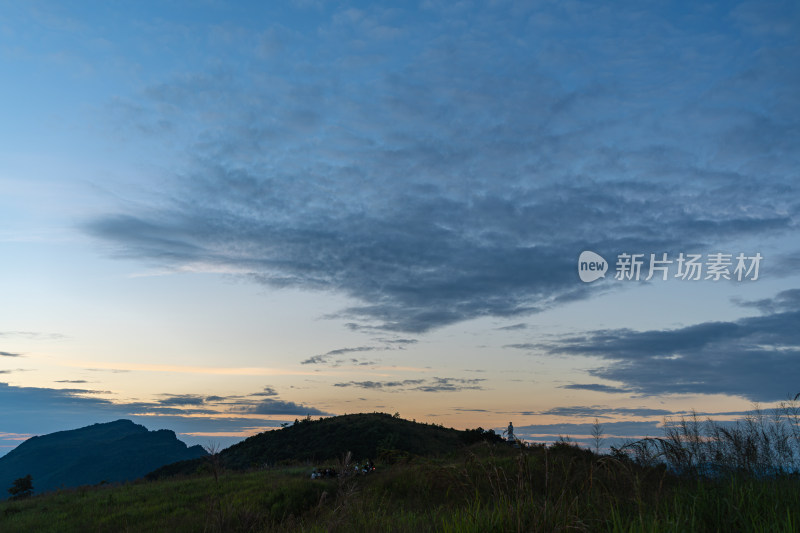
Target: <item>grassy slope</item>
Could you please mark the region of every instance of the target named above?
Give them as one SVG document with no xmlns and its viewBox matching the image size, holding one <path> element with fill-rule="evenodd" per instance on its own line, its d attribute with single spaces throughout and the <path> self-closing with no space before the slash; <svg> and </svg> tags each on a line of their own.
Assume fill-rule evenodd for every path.
<svg viewBox="0 0 800 533">
<path fill-rule="evenodd" d="M 228 472 L 216 479 L 211 475 L 177 478 L 112 487 L 88 488 L 36 497 L 26 501 L 0 503 L 0 531 L 99 531 L 403 531 L 418 533 L 428 531 L 753 531 L 797 531 L 800 526 L 800 480 L 790 477 L 768 480 L 710 481 L 680 480 L 659 469 L 648 469 L 566 446 L 517 450 L 501 445 L 482 444 L 446 458 L 418 459 L 390 466 L 379 464 L 378 473 L 341 480 L 311 481 L 308 477 L 309 467 L 285 467 L 247 472 Z"/>
<path fill-rule="evenodd" d="M 446 454 L 482 439 L 501 440 L 495 433 L 482 433 L 481 429 L 463 431 L 434 425 L 418 423 L 381 413 L 345 415 L 314 420 L 301 420 L 288 427 L 255 435 L 220 452 L 220 459 L 225 468 L 241 470 L 288 461 L 327 461 L 338 458 L 347 451 L 352 452 L 354 459 L 361 461 L 381 458 L 388 459 L 388 455 L 403 455 L 430 456 Z M 183 462 L 161 468 L 150 475 L 151 479 L 180 474 L 184 475 L 195 473 L 202 464 L 202 460 Z"/>
</svg>

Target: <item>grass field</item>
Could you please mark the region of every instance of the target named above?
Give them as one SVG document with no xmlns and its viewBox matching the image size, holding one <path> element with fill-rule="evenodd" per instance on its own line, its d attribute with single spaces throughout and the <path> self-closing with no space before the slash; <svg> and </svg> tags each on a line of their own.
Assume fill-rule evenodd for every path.
<svg viewBox="0 0 800 533">
<path fill-rule="evenodd" d="M 556 531 L 726 531 L 800 532 L 800 478 L 789 474 L 760 478 L 734 475 L 716 478 L 671 475 L 665 466 L 642 466 L 622 456 L 600 456 L 563 442 L 549 447 L 539 446 L 517 449 L 502 445 L 479 444 L 439 459 L 415 459 L 395 464 L 380 464 L 376 473 L 336 479 L 310 480 L 311 465 L 287 466 L 241 473 L 208 471 L 189 477 L 137 482 L 116 486 L 85 487 L 0 503 L 0 532 L 143 532 L 376 531 L 419 532 Z M 338 466 L 341 471 L 351 469 L 343 457 Z"/>
</svg>

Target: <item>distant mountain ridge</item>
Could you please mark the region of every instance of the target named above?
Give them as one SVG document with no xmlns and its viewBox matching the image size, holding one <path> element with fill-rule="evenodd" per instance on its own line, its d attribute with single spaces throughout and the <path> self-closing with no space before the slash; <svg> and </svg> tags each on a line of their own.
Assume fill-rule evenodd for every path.
<svg viewBox="0 0 800 533">
<path fill-rule="evenodd" d="M 118 420 L 113 422 L 96 424 L 78 429 L 58 432 L 30 438 L 0 459 L 0 500 L 7 496 L 5 491 L 17 478 L 32 474 L 35 494 L 63 487 L 72 487 L 99 483 L 103 481 L 116 482 L 136 479 L 161 466 L 179 461 L 202 457 L 207 454 L 201 446 L 188 447 L 170 430 L 150 431 L 145 427 L 128 420 Z"/>
<path fill-rule="evenodd" d="M 503 438 L 492 430 L 486 431 L 482 429 L 461 430 L 407 420 L 384 413 L 365 413 L 342 415 L 314 420 L 304 419 L 286 427 L 257 434 L 220 452 L 220 463 L 226 468 L 241 470 L 284 461 L 325 461 L 338 458 L 348 451 L 352 452 L 355 460 L 390 458 L 406 455 L 429 456 L 446 454 L 478 441 L 504 442 Z M 203 461 L 191 460 L 165 466 L 148 475 L 150 479 L 180 475 L 191 475 L 203 467 Z"/>
</svg>

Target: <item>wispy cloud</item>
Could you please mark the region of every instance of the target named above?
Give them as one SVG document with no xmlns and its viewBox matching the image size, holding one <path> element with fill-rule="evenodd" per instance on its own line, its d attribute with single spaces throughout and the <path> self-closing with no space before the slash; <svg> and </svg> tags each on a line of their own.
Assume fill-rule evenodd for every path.
<svg viewBox="0 0 800 533">
<path fill-rule="evenodd" d="M 434 377 L 430 379 L 411 379 L 392 381 L 355 381 L 335 383 L 334 387 L 349 387 L 396 392 L 407 391 L 434 392 L 455 392 L 465 390 L 481 390 L 484 388 L 481 384 L 486 379 L 438 378 L 440 377 Z"/>
<path fill-rule="evenodd" d="M 0 357 L 22 357 L 22 354 L 18 353 L 0 351 Z"/>
<path fill-rule="evenodd" d="M 110 364 L 106 367 L 104 363 L 95 361 L 92 367 L 86 367 L 86 363 L 68 363 L 64 366 L 74 366 L 88 371 L 99 372 L 124 373 L 137 371 L 142 372 L 154 372 L 196 374 L 229 375 L 261 375 L 265 376 L 286 375 L 320 375 L 317 373 L 282 369 L 278 368 L 250 367 L 208 366 L 175 365 L 128 363 L 120 363 Z"/>
<path fill-rule="evenodd" d="M 539 414 L 569 417 L 599 417 L 604 418 L 624 416 L 647 417 L 651 417 L 655 416 L 662 417 L 672 415 L 673 411 L 663 409 L 641 408 L 630 408 L 597 406 L 566 406 L 562 407 L 557 407 L 539 412 Z"/>
<path fill-rule="evenodd" d="M 28 433 L 14 433 L 0 432 L 0 440 L 23 441 L 35 435 Z"/>
<path fill-rule="evenodd" d="M 534 350 L 540 347 L 540 345 L 535 343 L 515 343 L 511 344 L 503 345 L 503 348 L 510 348 L 524 350 Z"/>
<path fill-rule="evenodd" d="M 378 339 L 378 341 L 388 345 L 396 345 L 401 347 L 411 345 L 418 343 L 418 339 L 400 338 L 387 339 L 385 338 Z"/>
<path fill-rule="evenodd" d="M 528 328 L 528 325 L 525 323 L 519 323 L 511 325 L 502 327 L 495 328 L 498 330 L 501 331 L 514 331 L 523 330 Z"/>
<path fill-rule="evenodd" d="M 24 338 L 34 340 L 62 340 L 68 337 L 59 333 L 52 333 L 28 331 L 0 331 L 0 337 Z"/>
<path fill-rule="evenodd" d="M 368 352 L 376 350 L 377 348 L 369 346 L 362 346 L 358 347 L 334 349 L 323 354 L 316 355 L 300 362 L 304 365 L 313 364 L 326 364 L 331 363 L 331 359 L 335 358 L 335 357 L 351 353 Z M 340 364 L 344 362 L 344 359 L 338 359 L 333 362 Z"/>
</svg>

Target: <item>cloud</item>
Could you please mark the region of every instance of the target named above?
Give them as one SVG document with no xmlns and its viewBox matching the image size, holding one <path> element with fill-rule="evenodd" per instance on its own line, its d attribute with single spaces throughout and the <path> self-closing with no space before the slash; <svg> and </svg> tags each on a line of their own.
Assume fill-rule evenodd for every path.
<svg viewBox="0 0 800 533">
<path fill-rule="evenodd" d="M 772 276 L 780 276 L 782 277 L 795 275 L 797 271 L 796 265 L 800 264 L 800 250 L 793 250 L 792 252 L 779 254 L 771 261 L 768 273 Z"/>
<path fill-rule="evenodd" d="M 334 387 L 353 387 L 365 389 L 381 390 L 394 392 L 407 391 L 434 392 L 455 392 L 465 390 L 483 390 L 482 382 L 487 381 L 483 378 L 477 379 L 444 378 L 434 377 L 431 379 L 411 379 L 396 381 L 355 381 L 335 383 Z"/>
<path fill-rule="evenodd" d="M 377 339 L 381 342 L 390 345 L 397 345 L 401 348 L 404 346 L 410 345 L 418 343 L 417 339 L 398 338 L 394 339 Z"/>
<path fill-rule="evenodd" d="M 264 387 L 263 391 L 256 393 L 255 393 L 250 396 L 277 396 L 278 394 L 276 390 L 274 388 L 270 387 Z"/>
<path fill-rule="evenodd" d="M 601 384 L 570 384 L 559 387 L 562 388 L 576 390 L 587 390 L 599 392 L 614 393 L 627 393 L 632 391 L 629 389 L 617 387 Z"/>
<path fill-rule="evenodd" d="M 550 354 L 567 354 L 597 357 L 605 364 L 588 372 L 595 377 L 622 383 L 627 389 L 644 394 L 724 394 L 740 396 L 755 401 L 770 401 L 781 400 L 800 391 L 796 378 L 800 373 L 800 305 L 799 291 L 792 289 L 780 293 L 773 298 L 743 304 L 763 310 L 765 314 L 728 322 L 707 322 L 675 329 L 640 331 L 628 329 L 598 330 L 575 336 L 564 336 L 554 342 L 535 344 L 536 348 Z"/>
<path fill-rule="evenodd" d="M 503 346 L 503 348 L 510 348 L 524 350 L 533 350 L 539 348 L 540 346 L 539 344 L 531 343 L 515 343 L 513 344 L 508 344 Z"/>
<path fill-rule="evenodd" d="M 207 408 L 201 408 L 181 406 L 162 406 L 158 403 L 144 402 L 134 402 L 124 404 L 124 408 L 128 410 L 131 414 L 142 416 L 157 416 L 172 415 L 178 417 L 189 417 L 193 415 L 212 415 L 221 416 L 225 414 L 217 409 Z"/>
<path fill-rule="evenodd" d="M 514 432 L 519 437 L 536 441 L 550 441 L 555 440 L 560 436 L 592 436 L 593 423 L 562 423 L 560 424 L 537 424 L 514 426 Z M 619 437 L 623 440 L 636 437 L 653 436 L 659 436 L 663 434 L 663 428 L 659 422 L 651 421 L 626 421 L 624 422 L 602 422 L 602 428 L 605 438 Z M 613 443 L 620 442 L 615 438 Z"/>
<path fill-rule="evenodd" d="M 626 413 L 624 409 L 620 414 L 630 416 L 640 416 L 648 418 L 661 415 L 661 422 L 651 421 L 604 421 L 600 424 L 605 446 L 618 445 L 628 440 L 646 437 L 656 437 L 664 435 L 664 426 L 680 423 L 681 417 L 695 414 L 700 417 L 706 417 L 713 420 L 717 423 L 726 426 L 755 415 L 755 411 L 708 412 L 666 411 L 642 409 L 633 409 Z M 556 441 L 561 436 L 570 436 L 576 441 L 590 447 L 594 445 L 592 437 L 594 422 L 568 422 L 552 424 L 532 424 L 515 426 L 515 434 L 524 439 L 536 441 Z M 605 414 L 616 415 L 618 409 L 595 407 L 556 407 L 554 411 L 569 416 L 574 409 L 582 418 L 602 418 Z"/>
<path fill-rule="evenodd" d="M 412 385 L 418 385 L 424 382 L 424 380 L 418 379 L 413 380 L 409 379 L 410 380 L 394 381 L 385 381 L 381 382 L 371 381 L 353 381 L 341 383 L 335 383 L 334 387 L 354 387 L 366 389 L 387 389 L 405 387 Z"/>
<path fill-rule="evenodd" d="M 70 418 L 70 415 L 80 412 L 84 414 L 88 411 L 94 410 L 99 413 L 114 409 L 114 405 L 110 400 L 84 395 L 85 391 L 81 389 L 59 389 L 13 386 L 6 383 L 0 383 L 0 418 L 8 425 L 12 420 L 29 429 L 18 431 L 37 431 L 29 421 L 41 419 L 46 423 L 61 417 Z"/>
<path fill-rule="evenodd" d="M 495 328 L 498 330 L 503 331 L 514 331 L 523 330 L 528 328 L 528 325 L 525 323 L 519 323 L 511 325 L 502 327 Z"/>
<path fill-rule="evenodd" d="M 88 381 L 84 380 L 57 380 L 56 383 L 70 383 L 75 384 L 88 383 Z"/>
<path fill-rule="evenodd" d="M 208 414 L 223 416 L 227 413 L 233 414 L 284 415 L 310 414 L 317 415 L 328 414 L 316 408 L 278 399 L 278 393 L 274 388 L 267 386 L 262 391 L 242 396 L 207 396 L 196 394 L 163 394 L 164 398 L 160 399 L 153 403 L 142 402 L 126 404 L 128 408 L 144 412 L 179 415 Z M 215 404 L 215 409 L 208 405 L 211 403 Z"/>
<path fill-rule="evenodd" d="M 331 358 L 350 353 L 374 351 L 376 348 L 368 346 L 360 346 L 362 347 L 343 348 L 332 350 L 325 353 L 313 356 L 301 362 L 301 364 L 326 364 L 330 362 Z M 340 364 L 345 361 L 341 359 L 334 362 Z M 357 361 L 354 358 L 353 361 Z"/>
<path fill-rule="evenodd" d="M 0 352 L 0 357 L 22 357 L 22 354 L 9 352 L 1 351 Z"/>
<path fill-rule="evenodd" d="M 194 394 L 183 394 L 181 395 L 165 394 L 165 398 L 157 400 L 157 404 L 161 406 L 188 406 L 186 405 L 197 406 L 203 405 L 207 402 L 205 396 Z"/>
<path fill-rule="evenodd" d="M 416 339 L 398 338 L 393 339 L 379 338 L 375 342 L 380 342 L 383 346 L 363 346 L 347 348 L 341 348 L 329 351 L 323 354 L 319 354 L 302 361 L 301 364 L 325 364 L 336 367 L 346 364 L 361 366 L 376 365 L 378 361 L 354 358 L 346 358 L 338 357 L 346 354 L 364 352 L 394 350 L 403 350 L 407 346 L 412 345 L 418 342 Z"/>
<path fill-rule="evenodd" d="M 480 378 L 467 379 L 451 378 L 442 378 L 434 377 L 433 380 L 429 380 L 428 383 L 419 386 L 414 389 L 424 392 L 455 392 L 465 390 L 485 390 L 481 384 L 486 379 Z"/>
<path fill-rule="evenodd" d="M 539 414 L 569 417 L 598 417 L 625 416 L 648 417 L 657 416 L 662 417 L 672 415 L 673 411 L 660 409 L 642 408 L 627 408 L 596 406 L 567 406 L 563 407 L 558 407 L 539 412 Z"/>
<path fill-rule="evenodd" d="M 57 333 L 34 332 L 28 331 L 0 331 L 0 337 L 14 337 L 25 338 L 35 340 L 62 340 L 67 338 L 65 335 Z"/>
<path fill-rule="evenodd" d="M 770 314 L 798 309 L 800 309 L 800 289 L 790 289 L 778 293 L 775 297 L 762 299 L 751 301 L 744 301 L 740 299 L 733 299 L 734 303 L 742 307 L 751 308 L 755 308 L 765 314 Z"/>
<path fill-rule="evenodd" d="M 67 388 L 63 389 L 55 389 L 64 394 L 72 395 L 97 394 L 104 394 L 108 395 L 113 393 L 111 391 L 83 389 L 74 389 Z"/>
<path fill-rule="evenodd" d="M 326 415 L 330 414 L 316 408 L 294 403 L 290 401 L 283 401 L 275 399 L 267 399 L 260 401 L 257 405 L 243 409 L 246 413 L 266 415 Z"/>
<path fill-rule="evenodd" d="M 327 414 L 315 408 L 271 399 L 259 403 L 245 398 L 229 406 L 229 410 L 197 408 L 203 398 L 192 395 L 168 395 L 158 402 L 116 402 L 94 395 L 109 392 L 84 389 L 60 389 L 36 387 L 20 387 L 0 382 L 0 433 L 41 434 L 82 427 L 92 423 L 113 421 L 122 418 L 131 419 L 152 429 L 171 429 L 181 434 L 198 433 L 253 433 L 260 429 L 280 426 L 281 420 L 264 420 L 256 416 L 262 414 L 284 414 L 288 416 L 311 414 Z M 0 436 L 0 453 L 18 444 Z M 190 444 L 208 444 L 208 438 L 184 438 Z M 230 444 L 241 440 L 241 436 L 218 439 Z M 207 415 L 198 418 L 195 414 Z"/>
<path fill-rule="evenodd" d="M 205 398 L 205 401 L 209 403 L 220 402 L 226 401 L 227 397 L 213 395 Z"/>
<path fill-rule="evenodd" d="M 175 269 L 194 267 L 240 273 L 256 284 L 335 292 L 356 302 L 334 314 L 359 329 L 419 333 L 478 317 L 520 318 L 610 289 L 608 283 L 579 284 L 574 260 L 587 247 L 609 257 L 621 252 L 708 250 L 722 242 L 784 235 L 797 229 L 796 156 L 799 151 L 795 49 L 771 33 L 744 33 L 734 18 L 693 10 L 691 29 L 671 10 L 627 10 L 587 5 L 575 10 L 553 3 L 521 18 L 502 2 L 451 15 L 448 7 L 386 14 L 376 5 L 357 12 L 335 9 L 322 14 L 309 49 L 293 44 L 292 29 L 248 36 L 268 58 L 249 53 L 224 69 L 196 71 L 154 81 L 150 87 L 122 98 L 128 105 L 118 128 L 152 143 L 169 138 L 190 154 L 162 199 L 152 205 L 128 205 L 89 220 L 82 228 L 112 246 L 114 254 Z M 391 37 L 401 34 L 409 46 L 391 46 Z M 323 362 L 325 354 L 305 360 L 307 365 Z M 781 22 L 780 10 L 765 19 Z"/>
</svg>

